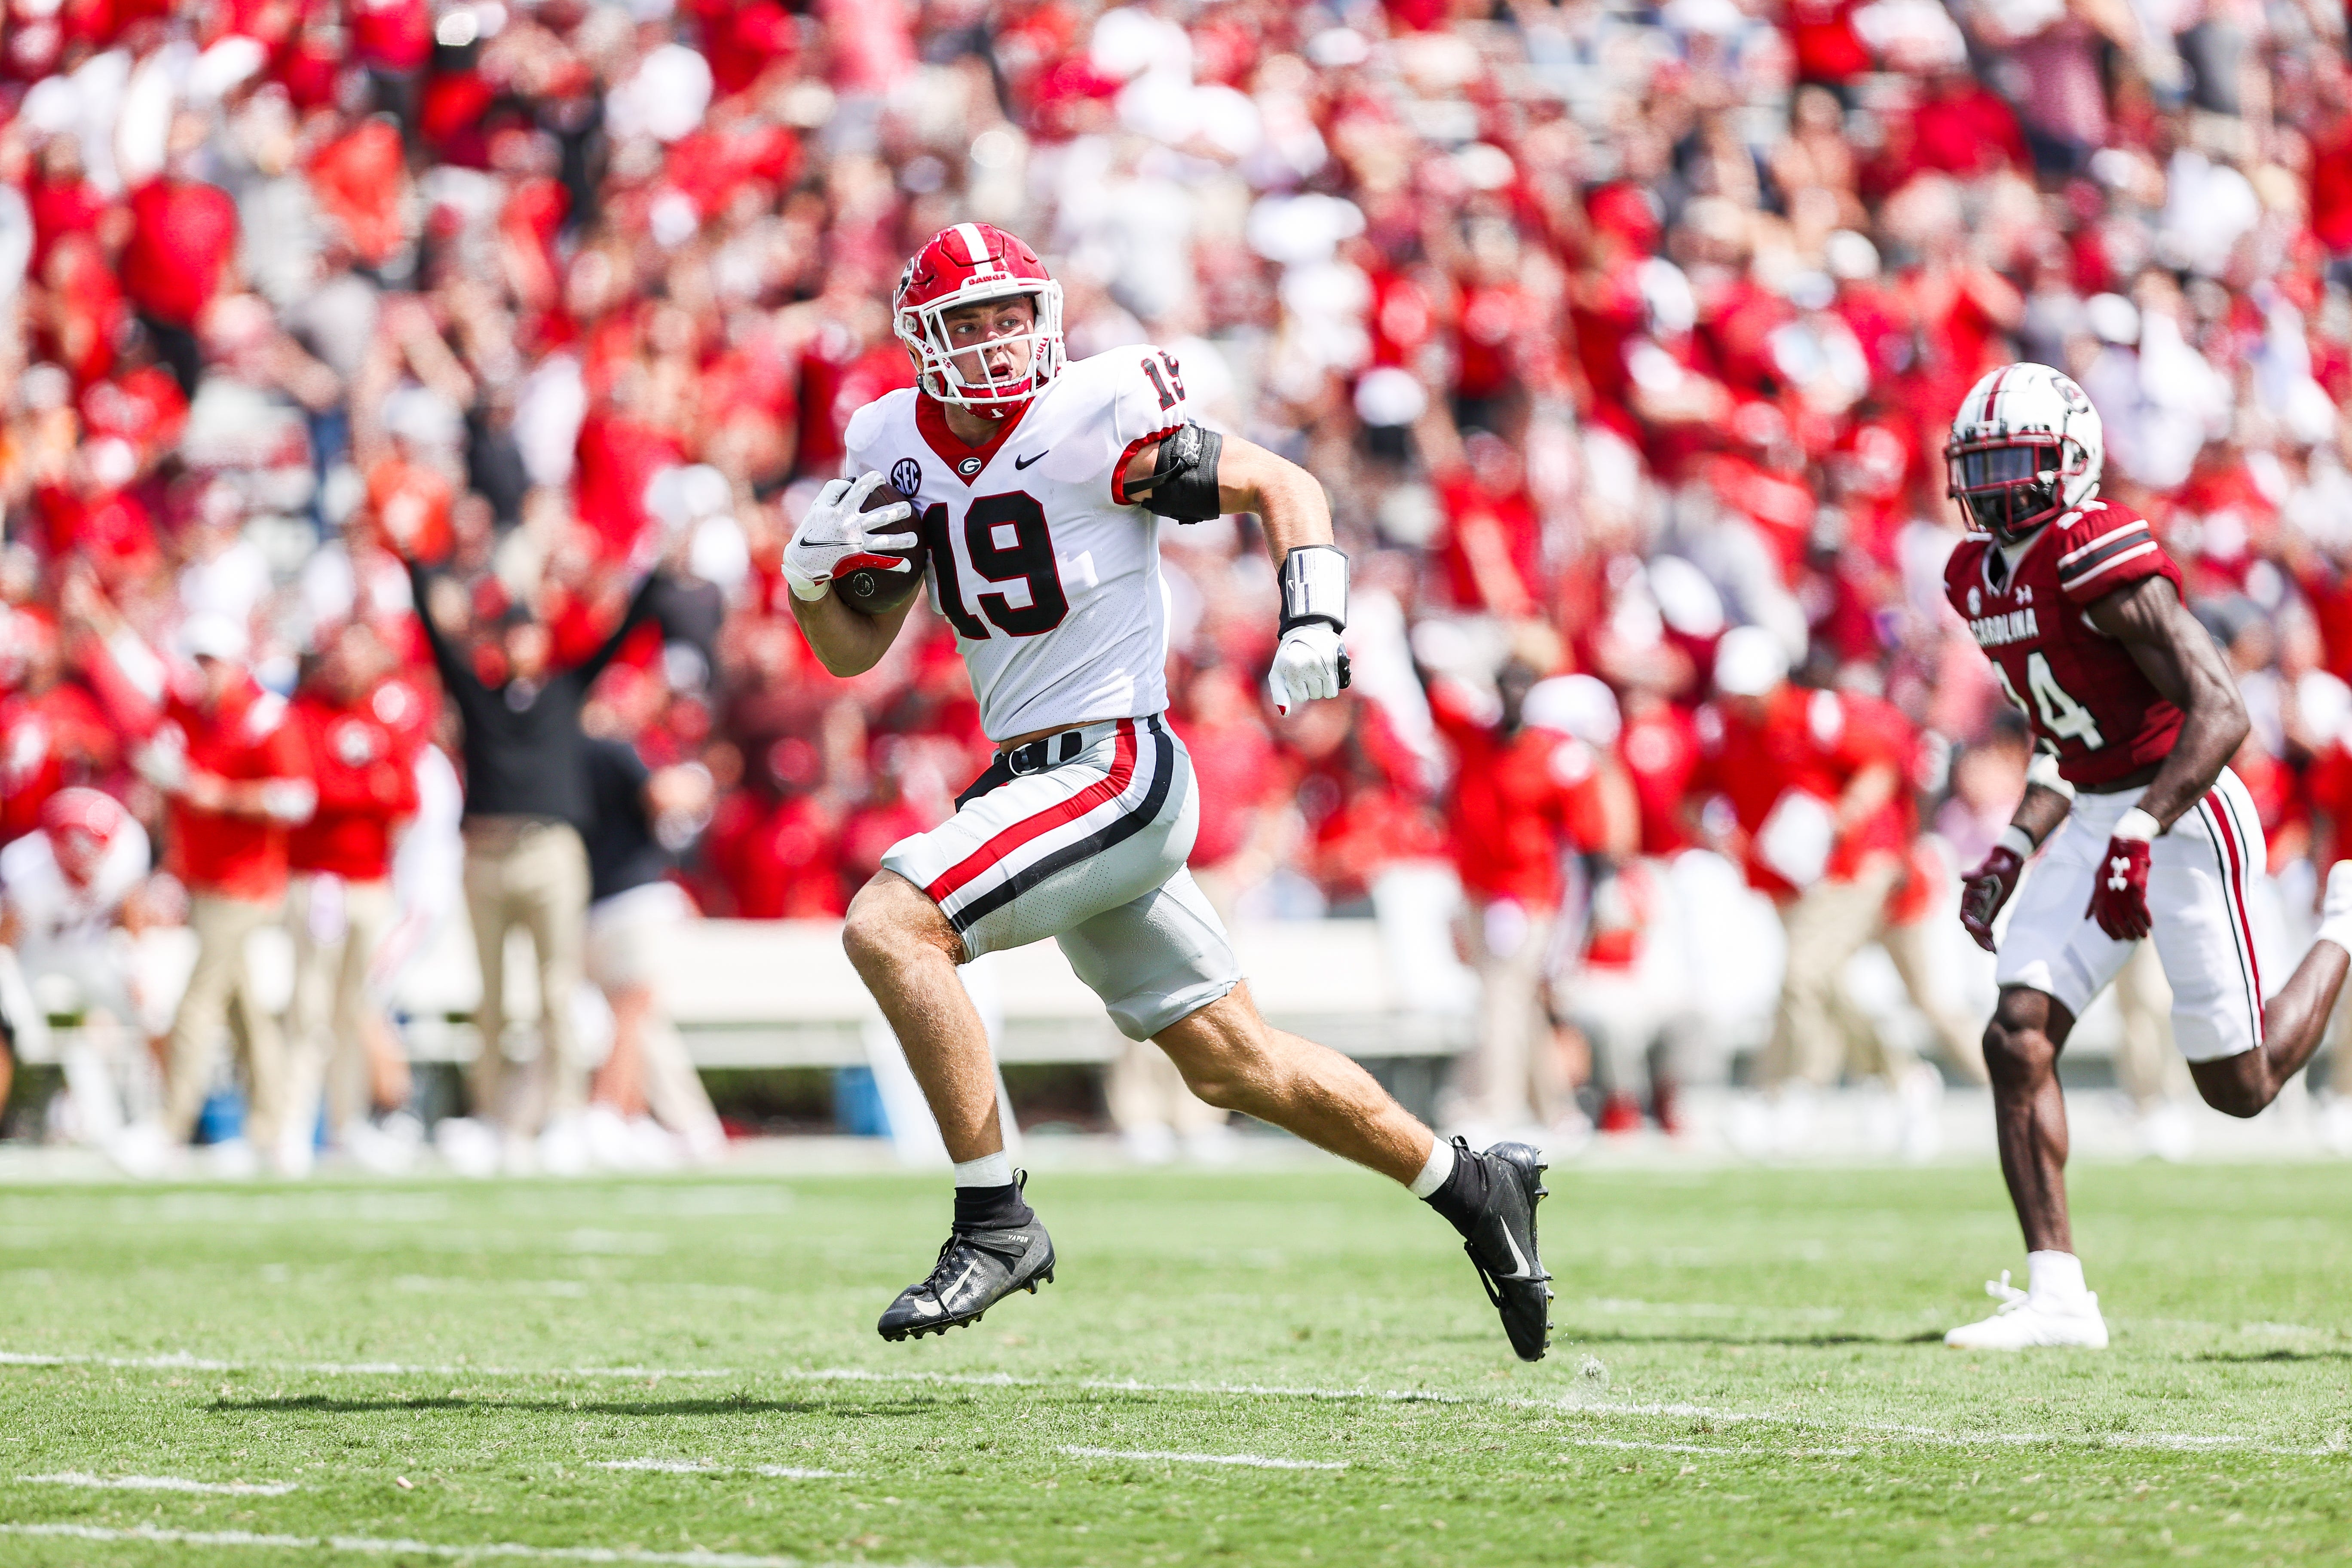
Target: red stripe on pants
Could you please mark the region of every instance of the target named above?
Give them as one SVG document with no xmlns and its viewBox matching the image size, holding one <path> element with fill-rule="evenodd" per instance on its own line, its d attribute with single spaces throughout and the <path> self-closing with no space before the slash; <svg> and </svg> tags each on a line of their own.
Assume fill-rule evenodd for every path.
<svg viewBox="0 0 2352 1568">
<path fill-rule="evenodd" d="M 2232 872 L 2227 892 L 2245 952 L 2248 972 L 2252 979 L 2257 1021 L 2257 1045 L 2260 1041 L 2261 990 L 2255 951 L 2243 896 L 2244 865 L 2228 808 L 2218 787 L 2205 797 L 2212 806 L 2214 817 Z"/>
<path fill-rule="evenodd" d="M 1118 745 L 1108 774 L 1068 798 L 1003 829 L 967 858 L 935 879 L 924 890 L 935 903 L 941 903 L 1022 846 L 1062 825 L 1076 820 L 1123 793 L 1131 781 L 1138 752 L 1133 721 L 1122 719 L 1118 727 Z"/>
</svg>

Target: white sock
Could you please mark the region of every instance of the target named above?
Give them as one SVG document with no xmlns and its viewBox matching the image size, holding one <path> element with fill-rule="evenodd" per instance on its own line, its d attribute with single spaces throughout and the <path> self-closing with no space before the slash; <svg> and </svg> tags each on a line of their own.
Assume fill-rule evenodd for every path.
<svg viewBox="0 0 2352 1568">
<path fill-rule="evenodd" d="M 2070 1252 L 2052 1251 L 2029 1251 L 2029 1295 L 2036 1300 L 2063 1304 L 2079 1300 L 2087 1293 L 2082 1266 L 2078 1257 Z"/>
<path fill-rule="evenodd" d="M 955 1187 L 998 1187 L 1011 1184 L 1014 1178 L 1008 1153 L 999 1152 L 972 1161 L 958 1163 L 953 1167 Z"/>
<path fill-rule="evenodd" d="M 1441 1188 L 1452 1174 L 1456 1161 L 1452 1142 L 1441 1138 L 1433 1138 L 1432 1151 L 1421 1173 L 1409 1184 L 1409 1191 L 1416 1197 L 1425 1200 Z"/>
<path fill-rule="evenodd" d="M 2352 952 L 2352 860 L 2337 862 L 2328 872 L 2322 909 L 2322 918 L 2314 939 L 2330 941 Z"/>
</svg>

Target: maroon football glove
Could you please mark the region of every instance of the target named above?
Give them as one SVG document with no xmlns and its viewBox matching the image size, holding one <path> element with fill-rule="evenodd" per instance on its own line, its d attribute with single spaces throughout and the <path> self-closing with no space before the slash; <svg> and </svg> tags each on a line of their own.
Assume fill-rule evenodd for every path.
<svg viewBox="0 0 2352 1568">
<path fill-rule="evenodd" d="M 2112 837 L 2095 870 L 2093 889 L 2086 911 L 2112 939 L 2135 941 L 2147 936 L 2152 925 L 2147 896 L 2151 846 L 2146 839 Z"/>
<path fill-rule="evenodd" d="M 2024 859 L 2014 849 L 2003 845 L 1995 847 L 1981 864 L 1965 879 L 1958 914 L 1965 930 L 1979 946 L 1988 952 L 1997 951 L 1991 924 L 2014 891 L 2024 867 Z"/>
</svg>

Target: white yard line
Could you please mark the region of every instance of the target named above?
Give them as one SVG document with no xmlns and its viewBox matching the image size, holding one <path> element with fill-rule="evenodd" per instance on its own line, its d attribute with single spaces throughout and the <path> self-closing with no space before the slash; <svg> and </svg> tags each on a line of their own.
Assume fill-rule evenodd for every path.
<svg viewBox="0 0 2352 1568">
<path fill-rule="evenodd" d="M 674 1474 L 736 1475 L 748 1474 L 774 1479 L 853 1479 L 851 1473 L 818 1468 L 771 1465 L 724 1467 L 702 1462 L 648 1458 L 599 1461 L 594 1468 L 611 1470 L 643 1471 Z"/>
<path fill-rule="evenodd" d="M 793 1380 L 887 1383 L 923 1382 L 956 1386 L 997 1387 L 1072 1387 L 1092 1391 L 1206 1395 L 1237 1395 L 1318 1400 L 1477 1405 L 1615 1415 L 1706 1418 L 1727 1421 L 1775 1421 L 1788 1418 L 1683 1403 L 1634 1404 L 1587 1402 L 1566 1395 L 1550 1399 L 1365 1387 L 1205 1383 L 1154 1384 L 1125 1379 L 1064 1379 L 1022 1378 L 1002 1373 L 956 1373 L 880 1372 L 849 1367 L 803 1370 L 781 1369 L 769 1374 Z"/>
<path fill-rule="evenodd" d="M 103 1489 L 140 1490 L 252 1496 L 282 1496 L 298 1489 L 295 1482 L 206 1482 L 171 1477 L 128 1476 L 107 1477 L 76 1472 L 16 1477 L 19 1484 L 47 1484 Z"/>
<path fill-rule="evenodd" d="M 543 1547 L 510 1542 L 457 1544 L 357 1536 L 314 1537 L 240 1531 L 190 1531 L 145 1527 L 121 1529 L 69 1524 L 0 1524 L 0 1534 L 107 1542 L 139 1542 L 201 1547 L 258 1548 L 469 1560 L 498 1558 L 597 1563 L 674 1565 L 677 1568 L 823 1568 L 803 1558 L 698 1551 L 661 1552 L 595 1547 Z"/>
<path fill-rule="evenodd" d="M 178 1352 L 139 1357 L 117 1357 L 84 1354 L 47 1354 L 0 1352 L 0 1366 L 93 1366 L 121 1370 L 186 1370 L 221 1372 L 263 1372 L 325 1375 L 404 1375 L 507 1377 L 595 1377 L 630 1380 L 721 1378 L 742 1375 L 731 1368 L 669 1368 L 636 1366 L 547 1368 L 536 1369 L 463 1364 L 415 1364 L 394 1363 L 250 1363 L 199 1358 Z"/>
<path fill-rule="evenodd" d="M 1335 1471 L 1349 1468 L 1346 1461 L 1313 1461 L 1250 1455 L 1218 1455 L 1176 1451 L 1127 1450 L 1066 1445 L 1059 1451 L 1076 1458 L 1151 1461 L 1276 1469 Z"/>
</svg>

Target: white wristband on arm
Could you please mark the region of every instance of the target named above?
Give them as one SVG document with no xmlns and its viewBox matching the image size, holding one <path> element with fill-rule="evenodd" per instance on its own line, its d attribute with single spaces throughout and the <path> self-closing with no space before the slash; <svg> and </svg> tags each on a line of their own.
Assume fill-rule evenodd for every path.
<svg viewBox="0 0 2352 1568">
<path fill-rule="evenodd" d="M 2123 814 L 2111 831 L 2111 837 L 2121 840 L 2147 842 L 2163 831 L 2154 816 L 2135 805 Z"/>
<path fill-rule="evenodd" d="M 2013 823 L 2006 827 L 1997 841 L 1995 848 L 2011 851 L 2021 861 L 2032 858 L 2037 847 L 2036 840 L 2021 827 Z"/>
</svg>

